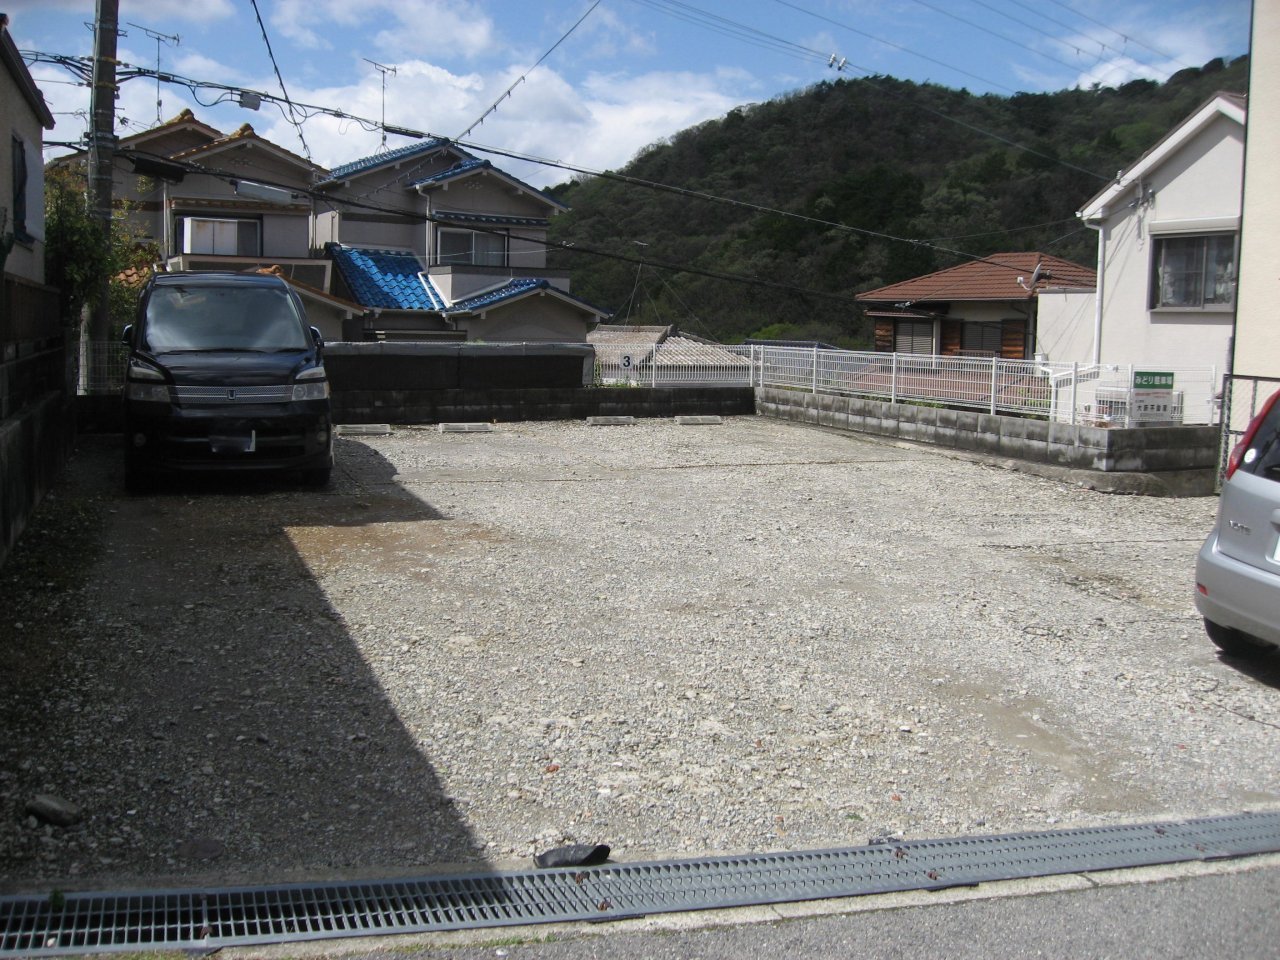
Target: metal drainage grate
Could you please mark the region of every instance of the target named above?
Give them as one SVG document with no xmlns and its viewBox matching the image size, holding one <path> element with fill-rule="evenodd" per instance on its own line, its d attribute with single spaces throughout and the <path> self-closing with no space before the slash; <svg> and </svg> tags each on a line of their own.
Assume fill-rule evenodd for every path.
<svg viewBox="0 0 1280 960">
<path fill-rule="evenodd" d="M 0 897 L 0 957 L 156 949 L 204 949 L 329 938 L 633 917 L 648 914 L 974 885 L 983 882 L 1169 863 L 1217 859 L 1280 851 L 1280 814 L 1276 812 L 1162 823 L 881 844 L 854 848 L 503 873 L 475 873 L 389 881 L 211 889 Z"/>
</svg>

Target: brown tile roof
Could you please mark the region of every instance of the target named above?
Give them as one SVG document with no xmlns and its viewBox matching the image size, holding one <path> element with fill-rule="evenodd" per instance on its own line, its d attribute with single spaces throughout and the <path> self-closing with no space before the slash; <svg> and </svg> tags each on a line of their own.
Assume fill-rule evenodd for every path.
<svg viewBox="0 0 1280 960">
<path fill-rule="evenodd" d="M 258 144 L 294 161 L 299 165 L 303 165 L 317 171 L 324 169 L 319 165 L 260 136 L 249 123 L 244 123 L 234 132 L 173 155 L 172 159 L 185 159 L 203 153 L 215 150 L 239 142 L 250 142 Z"/>
<path fill-rule="evenodd" d="M 115 275 L 115 280 L 130 288 L 140 288 L 149 280 L 153 273 L 149 266 L 139 267 L 134 266 Z"/>
<path fill-rule="evenodd" d="M 1039 263 L 1041 269 L 1035 290 L 1060 287 L 1092 288 L 1097 284 L 1094 270 L 1061 258 L 1036 252 L 1013 252 L 996 254 L 923 276 L 858 294 L 855 299 L 864 303 L 907 303 L 961 301 L 1004 301 L 1027 300 L 1032 298 L 1031 279 Z M 1027 286 L 1017 283 L 1020 276 Z"/>
<path fill-rule="evenodd" d="M 279 277 L 299 290 L 305 292 L 314 297 L 326 300 L 360 315 L 372 312 L 370 308 L 330 293 L 289 276 L 280 265 L 271 265 L 257 268 L 247 272 L 251 272 Z"/>
</svg>

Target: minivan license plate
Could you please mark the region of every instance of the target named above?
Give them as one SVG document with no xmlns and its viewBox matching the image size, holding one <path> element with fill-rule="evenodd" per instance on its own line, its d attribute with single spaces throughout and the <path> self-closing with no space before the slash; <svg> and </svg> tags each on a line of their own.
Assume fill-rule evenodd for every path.
<svg viewBox="0 0 1280 960">
<path fill-rule="evenodd" d="M 236 455 L 251 454 L 256 451 L 256 429 L 245 435 L 210 435 L 209 440 L 212 453 L 216 455 Z"/>
</svg>

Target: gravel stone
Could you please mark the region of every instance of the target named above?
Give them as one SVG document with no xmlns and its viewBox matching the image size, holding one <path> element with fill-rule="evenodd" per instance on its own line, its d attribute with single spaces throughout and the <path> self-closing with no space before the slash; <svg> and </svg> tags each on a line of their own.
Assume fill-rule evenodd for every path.
<svg viewBox="0 0 1280 960">
<path fill-rule="evenodd" d="M 125 497 L 115 440 L 83 437 L 66 477 L 0 573 L 9 618 L 0 638 L 0 889 L 81 888 L 413 874 L 457 864 L 510 866 L 556 846 L 609 843 L 615 860 L 810 848 L 1271 809 L 1280 804 L 1280 668 L 1220 658 L 1203 633 L 1192 604 L 1194 554 L 1211 525 L 1217 500 L 1120 497 L 926 450 L 748 416 L 699 432 L 654 419 L 617 431 L 573 423 L 500 424 L 491 434 L 442 434 L 431 428 L 395 428 L 388 436 L 340 437 L 334 484 L 317 492 L 285 480 L 217 478 L 177 482 L 145 497 Z M 25 801 L 40 792 L 76 799 L 81 821 L 59 829 L 26 814 Z"/>
</svg>

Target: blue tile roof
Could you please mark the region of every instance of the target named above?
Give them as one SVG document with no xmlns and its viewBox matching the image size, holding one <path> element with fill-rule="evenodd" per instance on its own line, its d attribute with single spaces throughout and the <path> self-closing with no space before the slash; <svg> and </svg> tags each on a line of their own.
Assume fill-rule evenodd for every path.
<svg viewBox="0 0 1280 960">
<path fill-rule="evenodd" d="M 536 289 L 548 289 L 552 285 L 545 279 L 524 278 L 512 280 L 501 286 L 478 295 L 457 301 L 449 308 L 449 312 L 466 312 L 477 311 L 524 294 Z"/>
<path fill-rule="evenodd" d="M 356 248 L 330 243 L 327 248 L 355 300 L 362 305 L 387 309 L 411 309 L 433 311 L 444 311 L 446 305 L 433 288 L 420 277 L 423 267 L 416 256 L 407 252 Z"/>
<path fill-rule="evenodd" d="M 447 309 L 447 313 L 477 312 L 500 303 L 522 296 L 536 290 L 553 290 L 559 297 L 577 304 L 589 311 L 602 315 L 607 315 L 608 311 L 601 310 L 581 299 L 573 296 L 558 288 L 545 279 L 523 278 L 509 281 L 501 286 L 477 295 L 457 301 Z"/>
<path fill-rule="evenodd" d="M 411 182 L 409 187 L 416 187 L 421 185 L 441 183 L 470 173 L 479 169 L 491 169 L 493 165 L 491 161 L 473 157 L 468 157 L 449 168 Z"/>
<path fill-rule="evenodd" d="M 549 280 L 540 278 L 518 278 L 478 294 L 447 304 L 429 280 L 420 276 L 424 269 L 415 255 L 401 251 L 366 249 L 330 243 L 326 248 L 355 300 L 364 306 L 386 309 L 419 310 L 438 313 L 442 316 L 477 312 L 537 291 L 548 291 L 593 313 L 604 315 L 608 313 L 554 286 Z"/>
<path fill-rule="evenodd" d="M 340 165 L 330 170 L 328 178 L 320 182 L 324 184 L 345 179 L 353 175 L 366 172 L 385 165 L 397 163 L 420 154 L 425 155 L 433 152 L 449 144 L 449 141 L 439 138 L 434 138 L 411 144 L 385 152 L 376 154 Z M 460 148 L 453 147 L 460 152 Z"/>
</svg>

